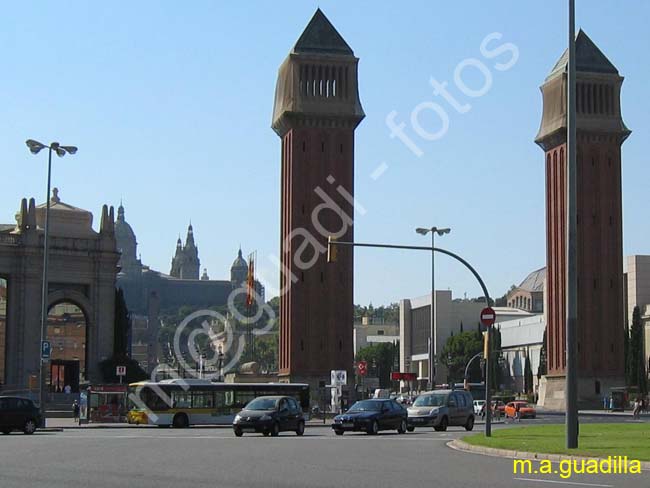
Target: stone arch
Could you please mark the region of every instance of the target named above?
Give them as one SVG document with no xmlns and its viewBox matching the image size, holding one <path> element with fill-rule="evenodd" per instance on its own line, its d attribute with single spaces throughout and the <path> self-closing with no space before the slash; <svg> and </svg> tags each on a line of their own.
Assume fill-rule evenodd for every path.
<svg viewBox="0 0 650 488">
<path fill-rule="evenodd" d="M 48 306 L 47 313 L 48 327 L 46 335 L 51 342 L 55 350 L 54 340 L 63 340 L 66 345 L 60 345 L 64 354 L 56 359 L 53 353 L 50 365 L 50 371 L 47 377 L 53 392 L 55 385 L 54 378 L 65 378 L 65 382 L 60 384 L 56 383 L 59 387 L 66 384 L 71 384 L 73 393 L 78 391 L 79 383 L 90 378 L 88 372 L 91 346 L 95 330 L 93 326 L 94 310 L 93 304 L 84 294 L 72 289 L 60 289 L 50 293 L 48 297 Z M 74 305 L 83 315 L 84 328 L 81 336 L 76 336 L 81 342 L 84 351 L 76 351 L 78 341 L 69 335 L 70 329 L 61 336 L 57 335 L 59 331 L 54 327 L 55 335 L 50 335 L 50 328 L 52 318 L 58 318 L 55 312 L 57 305 Z M 74 341 L 74 351 L 70 346 Z M 73 361 L 78 361 L 76 367 Z M 57 388 L 58 393 L 62 388 Z"/>
</svg>

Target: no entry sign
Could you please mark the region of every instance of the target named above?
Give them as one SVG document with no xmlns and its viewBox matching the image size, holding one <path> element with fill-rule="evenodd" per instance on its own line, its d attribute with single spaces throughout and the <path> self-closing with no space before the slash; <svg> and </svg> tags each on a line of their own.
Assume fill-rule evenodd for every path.
<svg viewBox="0 0 650 488">
<path fill-rule="evenodd" d="M 486 307 L 481 311 L 480 316 L 480 323 L 486 327 L 490 327 L 495 323 L 496 315 L 495 311 L 490 307 Z"/>
<path fill-rule="evenodd" d="M 367 362 L 365 361 L 359 361 L 357 365 L 358 374 L 362 376 L 365 376 L 367 373 Z"/>
</svg>

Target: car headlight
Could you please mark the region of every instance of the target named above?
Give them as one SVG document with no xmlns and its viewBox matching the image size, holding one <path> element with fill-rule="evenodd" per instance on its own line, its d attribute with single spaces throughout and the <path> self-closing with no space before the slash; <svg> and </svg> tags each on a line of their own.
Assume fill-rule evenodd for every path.
<svg viewBox="0 0 650 488">
<path fill-rule="evenodd" d="M 239 422 L 241 419 L 241 417 L 238 413 L 234 418 L 234 422 Z"/>
<path fill-rule="evenodd" d="M 260 417 L 261 422 L 262 421 L 267 421 L 272 419 L 271 415 L 265 414 Z"/>
</svg>

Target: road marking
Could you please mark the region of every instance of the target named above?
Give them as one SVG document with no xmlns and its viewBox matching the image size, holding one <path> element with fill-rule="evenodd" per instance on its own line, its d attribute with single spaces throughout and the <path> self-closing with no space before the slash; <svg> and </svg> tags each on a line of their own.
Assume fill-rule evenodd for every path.
<svg viewBox="0 0 650 488">
<path fill-rule="evenodd" d="M 589 486 L 603 488 L 613 488 L 614 485 L 601 484 L 585 483 L 574 482 L 553 480 L 549 480 L 529 478 L 519 478 L 515 477 L 514 480 L 525 481 L 537 482 L 559 484 L 565 484 L 583 486 Z"/>
</svg>

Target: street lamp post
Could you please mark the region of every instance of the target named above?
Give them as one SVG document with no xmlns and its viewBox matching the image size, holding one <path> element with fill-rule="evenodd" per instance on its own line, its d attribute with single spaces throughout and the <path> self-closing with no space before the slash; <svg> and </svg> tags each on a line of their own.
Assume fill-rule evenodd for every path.
<svg viewBox="0 0 650 488">
<path fill-rule="evenodd" d="M 48 146 L 29 138 L 26 143 L 31 153 L 35 155 L 39 153 L 42 149 L 48 148 L 48 165 L 47 182 L 46 205 L 44 233 L 43 267 L 42 278 L 41 316 L 40 337 L 40 370 L 39 393 L 39 405 L 44 423 L 45 425 L 45 408 L 44 404 L 45 396 L 44 387 L 45 379 L 44 368 L 45 362 L 42 357 L 43 347 L 43 343 L 45 339 L 48 309 L 47 305 L 48 285 L 49 241 L 49 222 L 51 179 L 52 151 L 54 151 L 60 157 L 69 154 L 74 155 L 77 151 L 77 147 L 73 146 L 62 146 L 57 142 L 53 142 Z"/>
<path fill-rule="evenodd" d="M 416 231 L 419 234 L 424 236 L 431 233 L 431 294 L 431 302 L 430 333 L 428 345 L 428 387 L 431 391 L 435 386 L 435 368 L 433 358 L 436 351 L 436 334 L 437 330 L 436 325 L 436 304 L 435 281 L 435 261 L 434 242 L 436 233 L 441 236 L 450 232 L 451 228 L 442 228 L 433 227 L 429 228 L 417 228 Z"/>
</svg>

